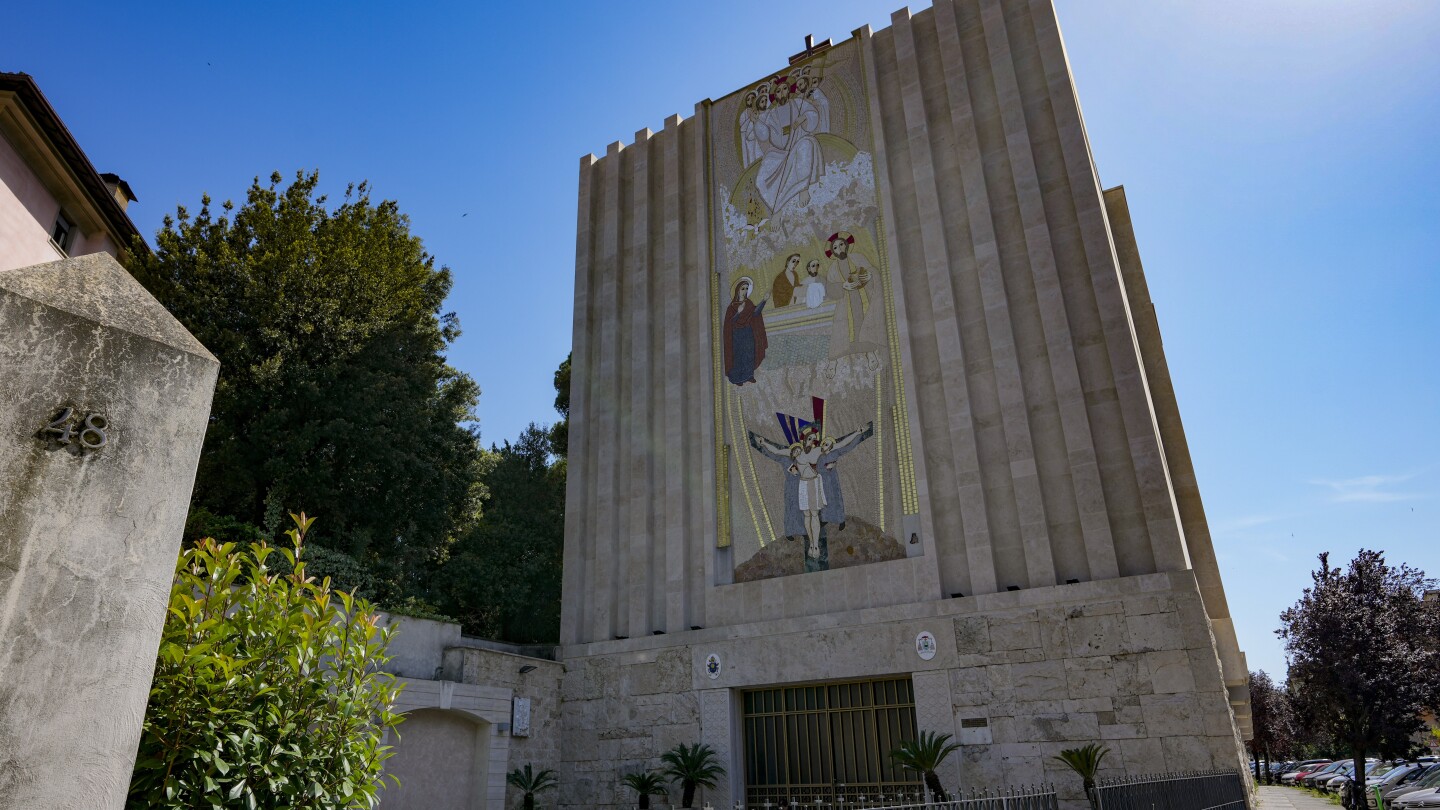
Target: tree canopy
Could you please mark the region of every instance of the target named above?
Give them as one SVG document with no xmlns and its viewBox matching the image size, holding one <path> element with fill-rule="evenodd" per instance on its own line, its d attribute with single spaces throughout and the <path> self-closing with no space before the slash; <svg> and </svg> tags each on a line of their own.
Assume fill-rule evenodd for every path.
<svg viewBox="0 0 1440 810">
<path fill-rule="evenodd" d="M 1356 761 L 1358 774 L 1366 754 L 1394 757 L 1410 753 L 1412 735 L 1425 729 L 1422 714 L 1440 705 L 1440 604 L 1422 601 L 1425 589 L 1434 585 L 1421 571 L 1405 565 L 1389 566 L 1380 551 L 1361 550 L 1346 570 L 1329 567 L 1328 554 L 1319 555 L 1320 568 L 1312 573 L 1313 586 L 1304 591 L 1300 600 L 1281 615 L 1281 628 L 1275 632 L 1284 640 L 1289 661 L 1290 698 L 1300 724 L 1346 747 Z"/>
<path fill-rule="evenodd" d="M 483 518 L 459 538 L 447 561 L 432 574 L 429 601 L 441 611 L 459 620 L 468 633 L 520 643 L 555 643 L 559 634 L 564 515 L 565 466 L 551 462 L 548 431 L 532 423 L 513 445 L 508 441 L 491 451 L 494 462 L 483 479 L 489 493 Z"/>
<path fill-rule="evenodd" d="M 479 389 L 470 378 L 447 365 L 444 352 L 459 334 L 458 318 L 441 310 L 451 286 L 451 273 L 427 254 L 394 201 L 373 201 L 366 183 L 348 187 L 338 207 L 317 193 L 318 173 L 300 173 L 284 188 L 277 172 L 263 185 L 257 177 L 240 206 L 227 201 L 215 212 L 207 195 L 194 215 L 182 205 L 157 234 L 154 252 L 136 251 L 130 272 L 222 361 L 192 503 L 192 539 L 219 524 L 235 537 L 247 526 L 273 538 L 287 510 L 323 511 L 327 521 L 318 542 L 332 552 L 334 567 L 367 573 L 377 598 L 390 602 L 413 590 L 420 565 L 442 558 L 455 537 L 470 528 L 480 508 L 485 460 L 473 425 Z"/>
</svg>

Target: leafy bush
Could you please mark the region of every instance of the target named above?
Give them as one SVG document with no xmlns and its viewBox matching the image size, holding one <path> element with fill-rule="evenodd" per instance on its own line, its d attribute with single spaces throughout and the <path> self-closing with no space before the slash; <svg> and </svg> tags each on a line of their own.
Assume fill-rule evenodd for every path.
<svg viewBox="0 0 1440 810">
<path fill-rule="evenodd" d="M 128 802 L 128 808 L 348 808 L 377 806 L 382 762 L 392 754 L 380 739 L 402 719 L 390 709 L 399 691 L 393 677 L 377 670 L 386 660 L 392 630 L 377 626 L 377 616 L 370 604 L 306 575 L 304 534 L 314 520 L 301 514 L 289 534 L 292 549 L 251 543 L 246 552 L 208 538 L 180 554 Z M 273 557 L 288 572 L 278 575 L 266 562 Z"/>
</svg>

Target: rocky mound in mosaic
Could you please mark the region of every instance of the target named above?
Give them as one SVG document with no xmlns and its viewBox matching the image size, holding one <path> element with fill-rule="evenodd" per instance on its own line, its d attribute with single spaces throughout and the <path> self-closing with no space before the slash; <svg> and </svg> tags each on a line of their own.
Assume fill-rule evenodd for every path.
<svg viewBox="0 0 1440 810">
<path fill-rule="evenodd" d="M 877 527 L 860 518 L 849 517 L 843 530 L 833 524 L 826 525 L 829 569 L 843 568 L 855 565 L 905 558 L 905 550 L 899 541 L 885 534 Z M 805 538 L 787 539 L 782 537 L 759 551 L 735 570 L 735 581 L 742 582 L 803 573 L 805 569 L 804 552 Z"/>
</svg>

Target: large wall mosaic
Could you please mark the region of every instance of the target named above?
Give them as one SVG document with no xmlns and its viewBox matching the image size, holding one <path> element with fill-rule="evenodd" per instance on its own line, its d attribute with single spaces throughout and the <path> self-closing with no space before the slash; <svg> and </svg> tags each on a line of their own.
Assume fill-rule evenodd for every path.
<svg viewBox="0 0 1440 810">
<path fill-rule="evenodd" d="M 731 546 L 737 582 L 901 558 L 919 553 L 918 511 L 890 269 L 887 262 L 860 48 L 851 40 L 715 102 L 710 113 L 710 189 L 715 201 L 713 315 L 720 546 Z"/>
</svg>

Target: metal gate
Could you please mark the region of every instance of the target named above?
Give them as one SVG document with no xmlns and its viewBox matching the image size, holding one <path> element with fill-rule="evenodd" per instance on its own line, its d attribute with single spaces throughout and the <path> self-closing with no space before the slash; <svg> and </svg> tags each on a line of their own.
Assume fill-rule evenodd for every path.
<svg viewBox="0 0 1440 810">
<path fill-rule="evenodd" d="M 921 798 L 921 784 L 914 775 L 894 766 L 888 754 L 904 741 L 916 738 L 913 688 L 908 678 L 819 684 L 746 691 L 743 696 L 743 726 L 747 807 L 789 807 L 792 802 L 837 804 L 842 799 L 849 805 L 916 798 Z"/>
</svg>

